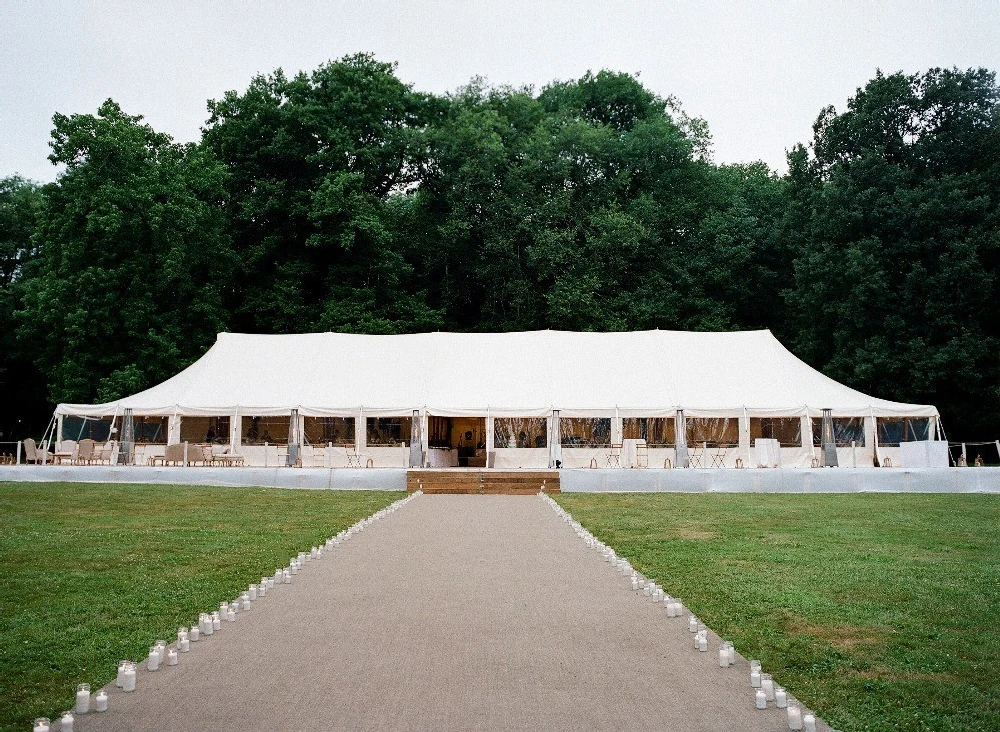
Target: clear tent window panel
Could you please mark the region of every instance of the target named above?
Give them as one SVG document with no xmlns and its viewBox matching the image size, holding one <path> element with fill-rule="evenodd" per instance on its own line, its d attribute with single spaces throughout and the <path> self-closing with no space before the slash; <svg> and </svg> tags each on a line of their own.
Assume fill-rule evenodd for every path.
<svg viewBox="0 0 1000 732">
<path fill-rule="evenodd" d="M 118 435 L 112 435 L 111 430 L 113 422 L 111 416 L 97 418 L 72 415 L 63 416 L 62 436 L 64 440 L 71 440 L 78 441 L 84 439 L 91 439 L 97 442 L 105 442 L 111 439 L 115 439 Z M 120 428 L 120 419 L 114 424 Z"/>
<path fill-rule="evenodd" d="M 739 420 L 735 417 L 688 417 L 686 420 L 688 445 L 703 445 L 714 448 L 739 446 Z"/>
<path fill-rule="evenodd" d="M 543 418 L 494 418 L 494 448 L 500 449 L 511 448 L 547 448 L 547 420 Z"/>
<path fill-rule="evenodd" d="M 559 425 L 561 446 L 569 448 L 580 447 L 597 448 L 611 446 L 611 418 L 561 418 Z"/>
<path fill-rule="evenodd" d="M 666 417 L 649 418 L 641 417 L 625 417 L 623 421 L 623 439 L 630 439 L 645 440 L 648 447 L 674 447 L 676 441 L 675 436 L 675 422 L 673 417 Z"/>
<path fill-rule="evenodd" d="M 254 446 L 265 445 L 287 445 L 290 425 L 290 416 L 271 416 L 263 417 L 243 416 L 241 422 L 241 441 L 243 445 Z"/>
<path fill-rule="evenodd" d="M 864 417 L 833 417 L 833 426 L 834 438 L 836 447 L 852 447 L 852 442 L 857 446 L 864 446 L 865 442 L 864 427 Z M 819 447 L 822 443 L 822 418 L 813 417 L 811 421 L 813 446 Z"/>
<path fill-rule="evenodd" d="M 898 446 L 901 442 L 922 441 L 930 439 L 930 432 L 931 420 L 927 418 L 877 418 L 878 441 L 881 446 Z"/>
<path fill-rule="evenodd" d="M 376 418 L 368 417 L 366 427 L 367 445 L 371 447 L 378 446 L 388 446 L 405 447 L 410 445 L 412 424 L 412 417 L 383 417 Z"/>
<path fill-rule="evenodd" d="M 304 417 L 304 438 L 306 444 L 323 446 L 331 444 L 335 446 L 353 446 L 355 442 L 355 417 Z"/>
<path fill-rule="evenodd" d="M 801 424 L 801 419 L 797 417 L 758 418 L 750 417 L 750 443 L 759 438 L 777 440 L 781 447 L 802 447 Z"/>
<path fill-rule="evenodd" d="M 194 443 L 228 444 L 230 440 L 230 416 L 192 417 L 180 417 L 180 441 Z M 287 442 L 287 429 L 285 437 Z"/>
</svg>

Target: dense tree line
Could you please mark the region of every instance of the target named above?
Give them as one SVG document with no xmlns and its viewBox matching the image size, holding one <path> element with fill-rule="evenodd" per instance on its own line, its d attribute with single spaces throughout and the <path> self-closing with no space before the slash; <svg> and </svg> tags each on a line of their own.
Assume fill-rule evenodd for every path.
<svg viewBox="0 0 1000 732">
<path fill-rule="evenodd" d="M 593 330 L 770 328 L 801 358 L 847 384 L 887 398 L 936 403 L 954 435 L 1000 434 L 1000 220 L 1000 95 L 993 72 L 934 69 L 919 75 L 877 75 L 849 101 L 846 111 L 821 110 L 810 142 L 789 151 L 789 173 L 779 176 L 762 164 L 716 165 L 710 158 L 711 141 L 706 122 L 686 116 L 675 99 L 658 97 L 630 75 L 604 71 L 540 89 L 490 87 L 478 80 L 448 96 L 420 93 L 397 78 L 394 66 L 359 54 L 289 78 L 280 70 L 210 103 L 200 143 L 180 146 L 110 100 L 92 115 L 54 116 L 51 160 L 65 167 L 56 182 L 42 187 L 16 177 L 0 180 L 0 382 L 13 404 L 5 419 L 45 418 L 46 402 L 106 400 L 153 385 L 199 357 L 221 330 L 277 333 L 322 330 L 392 333 L 442 329 L 491 331 L 548 328 Z"/>
</svg>

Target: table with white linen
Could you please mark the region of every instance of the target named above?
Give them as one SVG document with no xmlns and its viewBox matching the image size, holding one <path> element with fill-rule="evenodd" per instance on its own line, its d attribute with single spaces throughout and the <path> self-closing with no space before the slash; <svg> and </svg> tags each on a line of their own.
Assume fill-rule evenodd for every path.
<svg viewBox="0 0 1000 732">
<path fill-rule="evenodd" d="M 756 466 L 761 467 L 775 468 L 780 467 L 781 461 L 780 443 L 777 439 L 763 438 L 757 438 L 754 443 Z"/>
<path fill-rule="evenodd" d="M 646 441 L 641 439 L 624 439 L 622 443 L 620 462 L 621 467 L 626 468 L 632 468 L 639 467 L 638 460 L 638 447 L 640 443 L 645 447 Z"/>
</svg>

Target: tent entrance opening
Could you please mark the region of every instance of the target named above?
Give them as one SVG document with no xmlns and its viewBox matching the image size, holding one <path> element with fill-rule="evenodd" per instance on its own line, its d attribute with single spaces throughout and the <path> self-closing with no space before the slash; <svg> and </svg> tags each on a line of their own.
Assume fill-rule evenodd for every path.
<svg viewBox="0 0 1000 732">
<path fill-rule="evenodd" d="M 429 416 L 428 421 L 428 463 L 430 467 L 486 467 L 486 417 L 447 417 Z"/>
</svg>

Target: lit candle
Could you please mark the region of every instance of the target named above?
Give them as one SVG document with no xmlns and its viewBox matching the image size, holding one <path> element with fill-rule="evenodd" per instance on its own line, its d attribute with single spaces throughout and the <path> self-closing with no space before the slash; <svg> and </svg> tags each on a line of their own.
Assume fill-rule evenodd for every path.
<svg viewBox="0 0 1000 732">
<path fill-rule="evenodd" d="M 212 616 L 207 613 L 203 613 L 203 635 L 209 636 L 213 634 L 214 630 L 212 620 Z"/>
<path fill-rule="evenodd" d="M 95 712 L 106 712 L 108 708 L 108 696 L 105 690 L 101 689 L 95 697 Z"/>
<path fill-rule="evenodd" d="M 186 635 L 183 639 L 178 642 L 178 647 L 181 653 L 186 653 L 190 651 L 190 640 Z"/>
<path fill-rule="evenodd" d="M 154 672 L 158 670 L 161 659 L 158 646 L 152 646 L 150 649 L 147 661 L 147 667 L 150 672 Z"/>
<path fill-rule="evenodd" d="M 50 732 L 50 719 L 43 717 L 34 719 L 33 732 Z"/>
<path fill-rule="evenodd" d="M 701 652 L 707 652 L 708 648 L 708 642 L 707 635 L 698 635 L 698 650 Z"/>
<path fill-rule="evenodd" d="M 241 606 L 241 598 L 237 596 L 230 604 L 230 609 L 234 611 L 237 615 L 241 609 L 240 604 Z"/>
<path fill-rule="evenodd" d="M 728 668 L 729 662 L 727 649 L 724 645 L 719 648 L 718 655 L 718 663 L 720 668 Z"/>
<path fill-rule="evenodd" d="M 76 696 L 75 712 L 78 714 L 84 714 L 89 712 L 90 708 L 90 687 L 89 683 L 82 683 L 78 685 Z"/>
<path fill-rule="evenodd" d="M 698 630 L 698 620 L 695 615 L 689 615 L 689 623 L 688 628 L 690 633 L 696 633 Z"/>
<path fill-rule="evenodd" d="M 61 732 L 73 732 L 74 726 L 74 718 L 71 711 L 65 711 L 60 720 L 60 728 Z"/>
<path fill-rule="evenodd" d="M 256 584 L 250 584 L 248 591 L 249 599 L 252 601 L 256 601 L 258 596 L 258 589 Z"/>
<path fill-rule="evenodd" d="M 135 690 L 136 686 L 136 673 L 135 666 L 130 662 L 127 664 L 123 674 L 123 684 L 122 688 L 124 692 L 131 692 Z"/>
<path fill-rule="evenodd" d="M 761 676 L 760 688 L 765 694 L 768 701 L 775 701 L 775 694 L 774 683 L 771 674 L 766 673 L 762 673 Z"/>
<path fill-rule="evenodd" d="M 213 630 L 221 630 L 221 619 L 219 611 L 213 611 L 212 616 L 212 626 Z"/>
<path fill-rule="evenodd" d="M 787 708 L 787 694 L 785 690 L 779 686 L 775 686 L 775 702 L 777 708 Z"/>
<path fill-rule="evenodd" d="M 248 611 L 251 607 L 251 601 L 248 594 L 244 593 L 242 608 L 243 611 Z"/>
<path fill-rule="evenodd" d="M 283 571 L 283 583 L 286 584 L 290 584 L 291 582 L 291 574 L 288 570 L 284 570 L 286 571 Z"/>
<path fill-rule="evenodd" d="M 236 614 L 232 608 L 230 608 L 227 613 L 227 620 L 230 622 L 235 622 L 236 620 Z"/>
<path fill-rule="evenodd" d="M 280 568 L 275 571 L 273 579 L 274 583 L 280 583 L 282 576 L 282 569 Z M 269 585 L 273 587 L 273 584 Z"/>
<path fill-rule="evenodd" d="M 817 729 L 816 724 L 816 719 L 814 715 L 810 713 L 803 714 L 803 728 L 804 732 L 816 732 Z"/>
<path fill-rule="evenodd" d="M 200 629 L 196 626 L 192 626 L 189 633 L 189 640 L 192 642 L 198 642 L 200 638 Z"/>
<path fill-rule="evenodd" d="M 789 730 L 803 730 L 803 724 L 802 713 L 798 703 L 793 697 L 788 697 L 786 710 Z"/>
<path fill-rule="evenodd" d="M 750 682 L 752 687 L 756 688 L 760 688 L 761 684 L 761 667 L 759 661 L 751 661 L 750 668 Z"/>
<path fill-rule="evenodd" d="M 115 684 L 117 688 L 122 688 L 124 681 L 124 672 L 126 667 L 129 662 L 127 660 L 123 660 L 119 662 L 116 680 Z"/>
<path fill-rule="evenodd" d="M 179 627 L 177 634 L 177 638 L 178 644 L 182 640 L 188 637 L 188 631 L 186 627 Z"/>
<path fill-rule="evenodd" d="M 755 707 L 758 709 L 766 709 L 767 705 L 767 701 L 764 692 L 761 690 L 757 690 L 755 694 Z"/>
<path fill-rule="evenodd" d="M 169 649 L 167 655 L 167 666 L 174 666 L 178 664 L 178 655 L 176 649 Z"/>
</svg>

